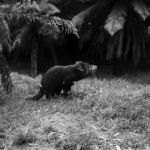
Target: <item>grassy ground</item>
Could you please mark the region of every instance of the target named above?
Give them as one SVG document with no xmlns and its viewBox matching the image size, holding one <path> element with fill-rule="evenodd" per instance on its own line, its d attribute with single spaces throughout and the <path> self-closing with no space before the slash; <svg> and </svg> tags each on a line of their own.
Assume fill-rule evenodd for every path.
<svg viewBox="0 0 150 150">
<path fill-rule="evenodd" d="M 11 150 L 18 150 L 22 149 L 29 150 L 100 150 L 115 150 L 150 149 L 150 93 L 150 75 L 143 73 L 137 74 L 133 76 L 125 76 L 121 78 L 105 77 L 83 80 L 75 84 L 72 88 L 72 93 L 66 98 L 59 96 L 53 98 L 55 99 L 48 100 L 43 97 L 40 101 L 26 101 L 25 98 L 34 94 L 38 91 L 41 77 L 40 76 L 34 79 L 24 75 L 20 75 L 16 73 L 12 73 L 11 76 L 16 89 L 10 97 L 1 92 L 2 98 L 6 100 L 0 104 L 0 149 Z"/>
</svg>

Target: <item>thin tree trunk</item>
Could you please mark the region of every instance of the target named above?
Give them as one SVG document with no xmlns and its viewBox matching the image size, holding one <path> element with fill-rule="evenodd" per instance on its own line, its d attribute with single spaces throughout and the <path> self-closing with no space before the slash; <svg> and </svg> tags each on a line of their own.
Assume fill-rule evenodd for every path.
<svg viewBox="0 0 150 150">
<path fill-rule="evenodd" d="M 58 61 L 57 57 L 56 52 L 53 46 L 51 48 L 51 53 L 54 63 L 54 65 L 58 65 Z"/>
<path fill-rule="evenodd" d="M 34 77 L 37 75 L 37 54 L 38 48 L 36 39 L 34 38 L 32 42 L 33 42 L 33 44 L 31 52 L 31 76 Z"/>
</svg>

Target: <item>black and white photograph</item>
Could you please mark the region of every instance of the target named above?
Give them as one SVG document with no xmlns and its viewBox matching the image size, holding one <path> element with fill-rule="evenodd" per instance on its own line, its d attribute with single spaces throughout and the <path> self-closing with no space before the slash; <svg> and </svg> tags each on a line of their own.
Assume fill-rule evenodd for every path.
<svg viewBox="0 0 150 150">
<path fill-rule="evenodd" d="M 0 0 L 0 150 L 150 150 L 150 0 Z"/>
</svg>

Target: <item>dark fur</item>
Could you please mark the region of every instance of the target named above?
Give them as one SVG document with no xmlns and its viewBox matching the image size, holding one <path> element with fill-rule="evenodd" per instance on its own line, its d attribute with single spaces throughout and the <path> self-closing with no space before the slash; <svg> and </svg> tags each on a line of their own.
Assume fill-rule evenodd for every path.
<svg viewBox="0 0 150 150">
<path fill-rule="evenodd" d="M 68 91 L 70 91 L 74 81 L 78 81 L 89 76 L 93 71 L 91 66 L 94 66 L 89 64 L 81 61 L 79 61 L 75 63 L 76 64 L 65 66 L 55 66 L 51 68 L 46 72 L 41 81 L 41 87 L 39 93 L 34 96 L 30 98 L 28 98 L 26 99 L 36 100 L 40 99 L 43 95 L 46 95 L 46 98 L 49 98 L 54 96 L 55 94 L 58 95 L 60 94 L 63 89 L 64 96 L 67 96 Z"/>
</svg>

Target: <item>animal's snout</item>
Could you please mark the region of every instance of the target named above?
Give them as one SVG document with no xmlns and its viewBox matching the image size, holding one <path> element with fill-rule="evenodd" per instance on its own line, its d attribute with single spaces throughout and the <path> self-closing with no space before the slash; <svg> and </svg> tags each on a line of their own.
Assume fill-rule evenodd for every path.
<svg viewBox="0 0 150 150">
<path fill-rule="evenodd" d="M 90 68 L 91 71 L 94 72 L 97 70 L 98 66 L 94 65 L 91 65 Z"/>
</svg>

